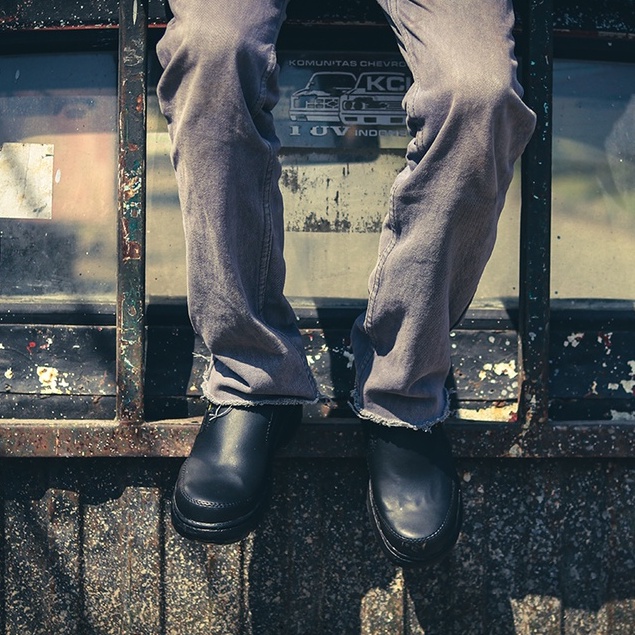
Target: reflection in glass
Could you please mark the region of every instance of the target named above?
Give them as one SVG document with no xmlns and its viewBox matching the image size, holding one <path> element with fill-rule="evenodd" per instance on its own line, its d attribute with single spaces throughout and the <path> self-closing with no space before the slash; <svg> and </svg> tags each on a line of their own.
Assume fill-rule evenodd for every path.
<svg viewBox="0 0 635 635">
<path fill-rule="evenodd" d="M 5 56 L 0 58 L 0 219 L 0 296 L 50 298 L 60 301 L 79 301 L 114 300 L 116 280 L 116 58 L 112 53 Z"/>
<path fill-rule="evenodd" d="M 307 91 L 317 75 L 307 53 L 303 64 L 290 54 L 281 53 L 281 100 L 274 113 L 282 146 L 282 189 L 285 200 L 287 295 L 296 297 L 366 299 L 367 279 L 376 259 L 378 233 L 386 210 L 391 183 L 402 166 L 406 138 L 404 128 L 394 125 L 369 136 L 369 130 L 344 124 L 335 109 L 343 90 L 340 79 L 354 67 L 341 65 L 319 79 L 321 92 L 330 91 L 329 109 L 315 108 L 310 116 L 299 117 L 292 98 Z M 617 63 L 556 61 L 554 82 L 553 293 L 555 297 L 609 298 L 635 299 L 635 216 L 635 66 Z M 177 195 L 169 161 L 169 142 L 165 125 L 156 105 L 156 99 L 151 99 L 149 162 L 151 166 L 149 194 L 149 291 L 151 295 L 185 296 L 184 252 Z M 479 286 L 476 300 L 517 299 L 518 291 L 520 181 L 518 165 L 500 222 L 496 247 Z M 358 69 L 367 56 L 347 54 L 349 64 L 356 60 Z M 338 57 L 321 54 L 325 63 Z M 333 79 L 330 86 L 324 77 Z"/>
<path fill-rule="evenodd" d="M 403 112 L 394 112 L 411 82 L 403 61 L 397 54 L 365 54 L 297 53 L 281 52 L 278 57 L 280 64 L 280 101 L 274 112 L 277 131 L 282 143 L 281 158 L 282 168 L 281 187 L 285 202 L 287 296 L 301 298 L 366 299 L 368 275 L 375 263 L 378 245 L 378 233 L 387 210 L 392 182 L 404 165 L 405 148 L 409 138 L 405 128 Z M 176 187 L 169 159 L 169 142 L 165 122 L 159 112 L 155 94 L 151 94 L 149 100 L 148 179 L 148 292 L 151 296 L 185 296 L 184 250 Z M 515 179 L 500 225 L 498 245 L 478 291 L 481 298 L 517 296 L 519 179 Z M 373 99 L 374 111 L 358 116 L 350 105 L 359 103 L 361 109 L 368 99 Z M 367 115 L 373 121 L 362 121 Z"/>
<path fill-rule="evenodd" d="M 554 87 L 553 205 L 552 248 L 552 296 L 559 298 L 635 299 L 635 135 L 635 65 L 603 62 L 575 61 L 559 61 L 555 64 Z"/>
</svg>

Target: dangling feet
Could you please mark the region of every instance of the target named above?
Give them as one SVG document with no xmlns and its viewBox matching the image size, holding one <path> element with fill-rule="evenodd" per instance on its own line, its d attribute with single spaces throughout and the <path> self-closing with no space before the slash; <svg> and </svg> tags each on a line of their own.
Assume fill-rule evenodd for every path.
<svg viewBox="0 0 635 635">
<path fill-rule="evenodd" d="M 176 484 L 172 501 L 172 519 L 175 529 L 182 535 L 190 539 L 220 544 L 236 542 L 248 535 L 259 523 L 267 507 L 271 486 L 271 468 L 275 450 L 291 438 L 302 416 L 302 405 L 273 405 L 246 407 L 209 406 L 189 457 L 182 465 Z"/>
<path fill-rule="evenodd" d="M 449 443 L 441 425 L 436 425 L 429 432 L 398 426 L 386 426 L 366 421 L 368 442 L 367 459 L 370 478 L 367 501 L 371 524 L 384 551 L 393 562 L 402 566 L 430 565 L 447 555 L 458 539 L 462 520 L 462 504 L 460 488 Z"/>
</svg>

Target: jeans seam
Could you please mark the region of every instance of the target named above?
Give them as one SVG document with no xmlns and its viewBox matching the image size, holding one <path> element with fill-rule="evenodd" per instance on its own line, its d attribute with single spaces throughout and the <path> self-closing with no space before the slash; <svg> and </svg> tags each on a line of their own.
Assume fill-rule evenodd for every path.
<svg viewBox="0 0 635 635">
<path fill-rule="evenodd" d="M 406 59 L 407 66 L 412 74 L 415 85 L 417 91 L 419 83 L 415 66 L 411 61 L 410 51 L 412 50 L 412 38 L 408 29 L 404 27 L 405 24 L 400 14 L 401 3 L 397 1 L 393 0 L 392 5 L 395 24 L 404 41 L 402 53 Z"/>
<path fill-rule="evenodd" d="M 273 184 L 273 169 L 276 158 L 272 145 L 268 141 L 264 140 L 267 146 L 269 153 L 269 159 L 265 176 L 265 182 L 264 193 L 262 202 L 263 206 L 263 244 L 261 260 L 258 302 L 258 317 L 266 324 L 264 317 L 264 306 L 266 291 L 266 284 L 269 273 L 273 241 L 272 230 L 271 207 L 270 203 Z M 315 393 L 319 394 L 316 382 L 308 366 L 306 359 L 296 348 L 291 341 L 289 345 L 290 350 L 294 351 L 304 369 L 305 375 L 309 381 L 309 385 L 313 388 Z M 281 339 L 287 339 L 280 331 L 268 325 L 270 329 L 274 330 Z"/>
<path fill-rule="evenodd" d="M 272 46 L 268 56 L 268 60 L 266 68 L 261 79 L 258 97 L 254 104 L 250 110 L 250 114 L 255 117 L 260 109 L 261 109 L 265 101 L 265 97 L 267 89 L 267 82 L 274 72 L 277 59 L 275 46 Z"/>
<path fill-rule="evenodd" d="M 377 343 L 372 333 L 373 327 L 373 323 L 374 311 L 382 275 L 387 260 L 394 248 L 397 242 L 397 234 L 394 219 L 394 192 L 391 192 L 389 208 L 388 220 L 392 234 L 389 244 L 385 247 L 379 257 L 374 275 L 372 289 L 370 290 L 365 319 L 364 320 L 364 328 L 375 351 L 377 348 Z"/>
<path fill-rule="evenodd" d="M 264 189 L 262 201 L 263 209 L 263 246 L 260 265 L 260 276 L 258 292 L 258 316 L 264 323 L 264 308 L 267 278 L 269 274 L 273 241 L 273 225 L 271 215 L 271 200 L 273 184 L 273 176 L 276 154 L 271 143 L 263 138 L 268 150 L 269 157 L 265 174 Z M 252 116 L 255 116 L 264 103 L 268 80 L 274 72 L 277 59 L 275 45 L 270 50 L 266 72 L 262 76 L 259 97 L 252 111 Z M 304 357 L 300 353 L 293 344 L 289 343 L 290 350 L 294 351 L 304 369 L 305 374 L 319 401 L 321 396 L 315 380 Z M 280 331 L 275 330 L 279 337 L 286 339 Z M 284 11 L 280 22 L 279 29 L 284 18 Z"/>
<path fill-rule="evenodd" d="M 388 221 L 392 234 L 390 242 L 383 250 L 378 259 L 374 276 L 372 288 L 369 292 L 369 297 L 364 324 L 365 330 L 374 350 L 377 351 L 377 343 L 376 339 L 373 335 L 373 321 L 375 306 L 380 284 L 381 276 L 387 260 L 397 242 L 397 219 L 395 213 L 395 192 L 397 184 L 396 181 L 391 190 L 389 202 L 388 217 Z M 404 24 L 399 15 L 399 11 L 400 3 L 393 0 L 390 1 L 391 11 L 394 17 L 395 25 L 399 33 L 403 32 L 404 39 L 410 39 L 407 30 L 403 29 Z M 407 55 L 408 47 L 404 45 L 404 54 Z M 413 74 L 412 65 L 407 61 L 408 66 Z M 416 82 L 414 90 L 418 90 Z M 367 366 L 368 360 L 364 365 Z"/>
<path fill-rule="evenodd" d="M 265 175 L 264 189 L 262 201 L 263 217 L 263 227 L 262 252 L 260 262 L 260 276 L 258 294 L 258 315 L 262 320 L 263 316 L 266 287 L 266 281 L 269 273 L 272 245 L 272 232 L 271 209 L 270 203 L 272 183 L 273 165 L 275 158 L 272 146 L 269 142 L 263 140 L 267 146 L 269 154 Z"/>
</svg>

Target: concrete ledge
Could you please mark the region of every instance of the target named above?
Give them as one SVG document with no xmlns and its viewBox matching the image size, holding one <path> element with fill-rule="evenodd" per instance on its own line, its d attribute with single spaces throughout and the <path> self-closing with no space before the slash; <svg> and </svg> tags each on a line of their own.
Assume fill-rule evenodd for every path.
<svg viewBox="0 0 635 635">
<path fill-rule="evenodd" d="M 173 459 L 6 459 L 0 462 L 0 520 L 4 539 L 0 547 L 3 574 L 0 583 L 0 632 L 24 635 L 316 635 L 320 634 L 355 635 L 632 635 L 635 622 L 635 520 L 634 515 L 635 460 L 519 460 L 463 459 L 459 463 L 466 508 L 465 524 L 457 548 L 447 560 L 429 569 L 405 571 L 390 564 L 379 550 L 368 523 L 365 506 L 367 473 L 362 459 L 281 459 L 276 463 L 272 507 L 261 527 L 241 544 L 213 547 L 183 539 L 173 531 L 169 518 L 169 499 L 180 461 Z"/>
</svg>

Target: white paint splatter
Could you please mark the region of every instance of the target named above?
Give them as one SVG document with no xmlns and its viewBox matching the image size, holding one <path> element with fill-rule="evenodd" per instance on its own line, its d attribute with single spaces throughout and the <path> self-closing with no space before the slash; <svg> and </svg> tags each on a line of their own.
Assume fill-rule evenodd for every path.
<svg viewBox="0 0 635 635">
<path fill-rule="evenodd" d="M 68 373 L 60 373 L 57 368 L 45 366 L 38 366 L 36 370 L 39 380 L 43 388 L 43 394 L 63 394 L 63 392 L 70 393 L 70 385 L 67 380 L 68 376 Z"/>
<path fill-rule="evenodd" d="M 620 383 L 625 392 L 629 393 L 630 394 L 635 394 L 635 380 L 622 380 Z"/>
<path fill-rule="evenodd" d="M 509 451 L 509 455 L 513 457 L 519 457 L 523 455 L 523 451 L 521 447 L 517 444 L 513 444 Z"/>
<path fill-rule="evenodd" d="M 613 410 L 610 410 L 611 420 L 614 421 L 635 421 L 635 412 L 624 412 Z"/>
<path fill-rule="evenodd" d="M 350 351 L 345 348 L 339 348 L 335 347 L 330 350 L 333 354 L 341 355 L 348 360 L 347 365 L 348 370 L 353 367 L 354 361 L 354 354 Z M 321 356 L 317 355 L 315 358 L 319 360 Z M 326 350 L 326 347 L 323 347 L 323 350 Z"/>
<path fill-rule="evenodd" d="M 574 348 L 577 347 L 584 337 L 584 333 L 574 333 L 569 335 L 565 341 L 564 346 L 566 347 L 570 345 Z"/>
<path fill-rule="evenodd" d="M 471 409 L 459 408 L 453 413 L 456 418 L 462 420 L 501 422 L 508 422 L 516 417 L 517 413 L 517 404 L 510 404 L 502 406 L 493 406 L 477 409 Z"/>
<path fill-rule="evenodd" d="M 620 386 L 616 383 L 609 383 L 607 387 L 609 388 L 607 389 L 614 391 L 614 390 L 618 390 Z"/>
<path fill-rule="evenodd" d="M 57 368 L 44 366 L 38 366 L 36 371 L 40 382 L 44 389 L 44 393 L 51 393 L 60 394 L 61 391 L 58 387 L 58 382 L 59 372 Z"/>
<path fill-rule="evenodd" d="M 505 375 L 511 379 L 515 378 L 518 374 L 515 360 L 511 360 L 510 362 L 502 362 L 495 364 L 489 363 L 483 364 L 483 370 L 479 372 L 479 377 L 482 381 L 487 376 L 487 372 L 493 371 L 498 376 Z"/>
<path fill-rule="evenodd" d="M 5 378 L 10 379 L 12 379 L 14 375 L 12 368 L 8 368 L 5 372 L 4 374 Z"/>
<path fill-rule="evenodd" d="M 59 169 L 58 168 L 55 174 L 55 178 L 54 179 L 56 184 L 59 184 L 61 180 L 61 170 Z"/>
</svg>

